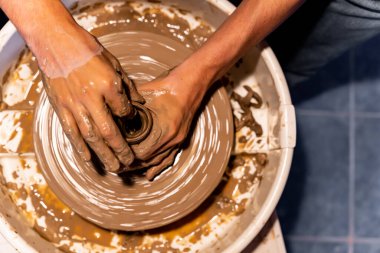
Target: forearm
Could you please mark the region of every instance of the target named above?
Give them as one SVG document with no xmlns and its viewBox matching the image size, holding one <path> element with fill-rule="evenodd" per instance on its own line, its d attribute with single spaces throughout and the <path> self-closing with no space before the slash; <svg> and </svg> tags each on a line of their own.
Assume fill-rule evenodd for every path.
<svg viewBox="0 0 380 253">
<path fill-rule="evenodd" d="M 40 66 L 43 70 L 49 72 L 48 75 L 53 76 L 67 75 L 64 70 L 69 66 L 79 65 L 75 62 L 75 58 L 79 58 L 79 56 L 88 55 L 88 59 L 99 51 L 99 47 L 94 38 L 85 31 L 77 24 L 69 13 L 59 0 L 27 0 L 23 1 L 17 0 L 0 0 L 0 6 L 18 30 L 31 50 L 36 56 Z"/>
<path fill-rule="evenodd" d="M 245 53 L 247 49 L 255 45 L 261 41 L 272 31 L 297 9 L 297 7 L 303 3 L 303 0 L 244 0 L 236 10 L 209 39 L 206 43 L 175 70 L 178 76 L 185 76 L 188 78 L 200 79 L 203 81 L 196 87 L 191 87 L 192 91 L 196 97 L 202 97 L 209 87 L 219 78 Z"/>
</svg>

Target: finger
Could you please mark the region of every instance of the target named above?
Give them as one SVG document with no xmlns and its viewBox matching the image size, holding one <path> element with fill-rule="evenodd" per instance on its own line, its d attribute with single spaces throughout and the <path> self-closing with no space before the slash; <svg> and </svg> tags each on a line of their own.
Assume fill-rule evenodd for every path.
<svg viewBox="0 0 380 253">
<path fill-rule="evenodd" d="M 152 157 L 152 158 L 147 161 L 142 163 L 145 166 L 143 167 L 148 167 L 157 165 L 163 161 L 172 151 L 174 149 L 168 149 Z"/>
<path fill-rule="evenodd" d="M 63 130 L 65 133 L 67 137 L 78 153 L 85 162 L 87 162 L 91 160 L 91 155 L 89 150 L 86 144 L 83 139 L 81 134 L 77 126 L 77 124 L 74 117 L 73 117 L 72 113 L 65 108 L 60 108 L 62 109 L 56 110 L 56 111 L 60 120 Z"/>
<path fill-rule="evenodd" d="M 145 175 L 148 180 L 153 180 L 155 176 L 156 176 L 160 173 L 165 169 L 173 164 L 175 160 L 175 157 L 178 151 L 178 149 L 173 149 L 169 155 L 159 164 L 148 169 L 148 170 Z"/>
<path fill-rule="evenodd" d="M 133 81 L 129 79 L 127 75 L 124 71 L 125 70 L 121 69 L 121 77 L 126 86 L 127 86 L 131 100 L 143 104 L 145 103 L 145 99 L 140 95 Z"/>
<path fill-rule="evenodd" d="M 142 161 L 146 161 L 150 159 L 152 157 L 153 152 L 156 152 L 157 150 L 161 145 L 162 140 L 163 136 L 162 134 L 162 130 L 159 128 L 154 124 L 155 120 L 153 120 L 153 127 L 151 131 L 144 141 L 143 141 L 136 145 L 132 146 L 134 153 L 136 158 Z M 162 149 L 160 153 L 163 151 Z"/>
<path fill-rule="evenodd" d="M 134 159 L 134 155 L 120 131 L 107 107 L 103 101 L 97 101 L 91 100 L 92 104 L 87 108 L 92 108 L 91 113 L 92 118 L 96 126 L 99 131 L 101 137 L 108 145 L 114 152 L 118 158 L 120 162 L 126 166 L 128 166 L 132 163 Z"/>
<path fill-rule="evenodd" d="M 113 66 L 120 76 L 122 80 L 126 85 L 128 89 L 128 92 L 132 101 L 138 102 L 143 104 L 145 101 L 143 97 L 139 94 L 133 81 L 130 80 L 125 72 L 122 67 L 120 63 L 115 56 L 112 55 L 108 50 L 104 49 L 104 54 L 112 64 Z M 126 87 L 121 87 L 124 88 Z"/>
<path fill-rule="evenodd" d="M 115 75 L 115 78 L 113 86 L 109 89 L 104 92 L 105 101 L 111 110 L 113 114 L 118 116 L 121 117 L 133 117 L 135 113 L 135 110 L 132 105 L 123 87 L 122 86 L 122 82 L 121 78 L 117 75 Z"/>
<path fill-rule="evenodd" d="M 104 165 L 106 170 L 113 172 L 117 172 L 120 166 L 119 161 L 110 149 L 105 143 L 98 130 L 96 126 L 92 121 L 89 115 L 84 108 L 78 108 L 74 116 L 78 125 L 78 127 L 84 139 L 95 153 Z"/>
<path fill-rule="evenodd" d="M 168 149 L 157 155 L 147 160 L 143 160 L 139 161 L 140 162 L 136 164 L 129 170 L 136 170 L 146 168 L 157 165 L 169 155 L 172 151 L 172 149 Z"/>
<path fill-rule="evenodd" d="M 155 144 L 150 146 L 148 150 L 140 149 L 136 148 L 135 155 L 138 159 L 146 161 L 152 157 L 154 157 L 151 159 L 158 159 L 159 157 L 166 156 L 162 154 L 171 150 L 176 147 L 178 150 L 178 145 L 182 143 L 184 139 L 182 136 L 178 135 L 178 133 L 176 137 L 166 139 L 164 135 L 166 134 L 161 134 L 157 139 L 156 137 L 154 142 L 150 140 L 150 142 Z M 155 134 L 151 133 L 147 138 L 149 138 Z M 141 144 L 144 145 L 144 143 Z"/>
</svg>

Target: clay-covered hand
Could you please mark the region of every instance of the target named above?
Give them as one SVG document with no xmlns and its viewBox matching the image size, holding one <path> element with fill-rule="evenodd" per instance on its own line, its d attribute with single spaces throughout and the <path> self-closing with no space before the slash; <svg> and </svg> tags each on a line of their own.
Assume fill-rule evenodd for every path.
<svg viewBox="0 0 380 253">
<path fill-rule="evenodd" d="M 140 143 L 132 146 L 135 156 L 140 161 L 131 169 L 148 168 L 146 176 L 150 181 L 153 178 L 164 169 L 173 164 L 176 153 L 178 152 L 179 146 L 185 139 L 187 135 L 197 108 L 197 105 L 189 101 L 192 97 L 187 94 L 179 80 L 170 75 L 166 77 L 157 79 L 151 82 L 140 85 L 138 88 L 139 93 L 146 99 L 145 105 L 152 114 L 153 122 L 152 130 L 146 139 Z"/>
<path fill-rule="evenodd" d="M 67 76 L 55 77 L 51 77 L 43 75 L 45 89 L 59 119 L 64 131 L 74 147 L 85 161 L 89 162 L 92 159 L 86 142 L 100 159 L 108 171 L 117 172 L 120 166 L 120 162 L 128 167 L 134 160 L 134 156 L 128 144 L 123 137 L 113 119 L 113 115 L 121 117 L 126 117 L 131 116 L 135 113 L 130 101 L 138 101 L 143 103 L 143 99 L 136 90 L 134 85 L 127 77 L 116 58 L 103 48 L 96 54 L 85 63 L 79 67 L 70 70 Z"/>
</svg>

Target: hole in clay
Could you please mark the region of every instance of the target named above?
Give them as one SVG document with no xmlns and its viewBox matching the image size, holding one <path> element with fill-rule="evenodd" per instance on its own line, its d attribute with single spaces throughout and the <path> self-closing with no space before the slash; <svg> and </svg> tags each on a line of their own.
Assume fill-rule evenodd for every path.
<svg viewBox="0 0 380 253">
<path fill-rule="evenodd" d="M 138 134 L 142 128 L 143 124 L 141 118 L 141 117 L 138 112 L 135 117 L 130 120 L 129 119 L 127 123 L 124 123 L 126 122 L 124 119 L 123 124 L 123 131 L 125 131 L 125 135 L 128 136 L 134 136 L 138 135 Z"/>
</svg>

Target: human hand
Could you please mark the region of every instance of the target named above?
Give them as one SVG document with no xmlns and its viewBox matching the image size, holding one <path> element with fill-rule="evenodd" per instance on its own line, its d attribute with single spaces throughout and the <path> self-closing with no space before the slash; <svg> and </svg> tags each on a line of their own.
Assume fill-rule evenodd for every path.
<svg viewBox="0 0 380 253">
<path fill-rule="evenodd" d="M 143 99 L 137 92 L 133 84 L 126 76 L 117 60 L 101 46 L 99 42 L 88 32 L 77 24 L 68 11 L 60 1 L 40 0 L 31 0 L 29 1 L 0 1 L 1 7 L 5 9 L 36 58 L 43 77 L 45 89 L 67 136 L 84 161 L 90 162 L 91 156 L 86 142 L 95 152 L 105 166 L 106 170 L 117 172 L 120 166 L 120 162 L 127 166 L 133 161 L 134 156 L 113 120 L 112 114 L 119 116 L 133 116 L 134 111 L 129 100 L 133 100 L 143 103 Z M 124 83 L 128 89 L 124 90 Z"/>
<path fill-rule="evenodd" d="M 72 144 L 84 161 L 90 162 L 91 156 L 86 142 L 96 154 L 104 165 L 106 170 L 114 172 L 118 172 L 120 167 L 120 162 L 126 166 L 128 166 L 133 162 L 134 156 L 128 144 L 122 135 L 113 119 L 113 115 L 120 117 L 129 117 L 133 116 L 135 112 L 130 101 L 136 101 L 143 103 L 144 99 L 139 95 L 134 85 L 128 78 L 116 58 L 102 47 L 100 54 L 95 55 L 87 62 L 83 65 L 70 71 L 67 76 L 55 77 L 51 78 L 43 74 L 44 85 L 50 101 L 56 112 L 66 135 Z"/>
<path fill-rule="evenodd" d="M 188 90 L 184 87 L 189 87 L 174 75 L 170 75 L 141 85 L 138 88 L 139 93 L 145 98 L 146 102 L 144 105 L 151 113 L 153 120 L 153 125 L 150 134 L 143 141 L 138 144 L 131 146 L 136 158 L 138 162 L 131 165 L 130 169 L 148 168 L 146 175 L 147 179 L 151 180 L 164 169 L 173 164 L 176 155 L 179 149 L 180 145 L 186 138 L 192 122 L 195 113 L 201 100 L 193 101 L 194 97 L 189 95 Z"/>
</svg>

